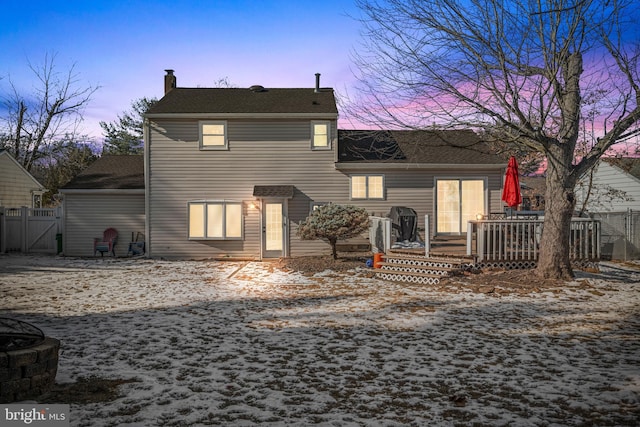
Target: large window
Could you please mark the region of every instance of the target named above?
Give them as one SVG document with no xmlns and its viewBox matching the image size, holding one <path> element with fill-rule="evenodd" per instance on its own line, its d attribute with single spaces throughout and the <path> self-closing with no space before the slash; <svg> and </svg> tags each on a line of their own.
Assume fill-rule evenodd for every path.
<svg viewBox="0 0 640 427">
<path fill-rule="evenodd" d="M 214 201 L 198 201 L 188 203 L 188 221 L 189 239 L 198 240 L 241 240 L 243 237 L 243 225 L 242 202 Z"/>
<path fill-rule="evenodd" d="M 384 175 L 355 175 L 351 177 L 351 199 L 375 199 L 380 200 L 384 199 Z"/>
<path fill-rule="evenodd" d="M 227 129 L 227 125 L 226 121 L 201 121 L 199 124 L 200 149 L 224 150 L 228 149 Z"/>
<path fill-rule="evenodd" d="M 330 123 L 327 121 L 311 121 L 311 132 L 312 136 L 311 143 L 311 148 L 316 150 L 329 149 L 331 148 L 330 143 Z"/>
</svg>

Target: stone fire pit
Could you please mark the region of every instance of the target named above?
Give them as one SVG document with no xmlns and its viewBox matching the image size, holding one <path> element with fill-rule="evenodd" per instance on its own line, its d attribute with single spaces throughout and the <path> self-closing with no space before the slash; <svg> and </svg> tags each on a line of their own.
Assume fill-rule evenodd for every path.
<svg viewBox="0 0 640 427">
<path fill-rule="evenodd" d="M 60 341 L 53 338 L 45 337 L 40 329 L 28 323 L 13 319 L 0 317 L 0 403 L 7 403 L 30 399 L 40 396 L 50 390 L 54 384 L 55 378 L 57 372 Z"/>
</svg>

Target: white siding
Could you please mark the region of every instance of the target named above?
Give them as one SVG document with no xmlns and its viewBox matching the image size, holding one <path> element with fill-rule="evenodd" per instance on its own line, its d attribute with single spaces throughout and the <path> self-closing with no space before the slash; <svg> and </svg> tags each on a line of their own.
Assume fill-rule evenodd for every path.
<svg viewBox="0 0 640 427">
<path fill-rule="evenodd" d="M 587 211 L 592 212 L 617 212 L 626 211 L 627 209 L 640 210 L 640 180 L 618 168 L 602 160 L 594 171 L 593 180 L 593 184 L 587 207 Z M 619 198 L 612 199 L 606 195 L 608 187 L 624 192 L 624 197 L 631 200 L 623 200 Z M 578 199 L 577 208 L 581 207 L 587 193 L 586 185 L 578 186 L 577 193 Z"/>
<path fill-rule="evenodd" d="M 66 256 L 93 256 L 93 239 L 102 236 L 103 231 L 108 228 L 115 228 L 118 232 L 118 242 L 116 246 L 116 256 L 126 256 L 132 236 L 139 232 L 144 233 L 145 216 L 144 211 L 144 194 L 107 194 L 103 193 L 87 194 L 80 194 L 66 193 L 64 197 L 65 225 L 63 239 L 63 251 Z"/>
<path fill-rule="evenodd" d="M 10 157 L 8 153 L 0 153 L 0 206 L 15 208 L 26 206 L 27 207 L 32 207 L 33 201 L 32 195 L 34 191 L 38 192 L 43 189 L 28 172 L 21 167 Z"/>
<path fill-rule="evenodd" d="M 310 150 L 310 121 L 228 121 L 229 151 L 213 151 L 199 150 L 197 121 L 163 121 L 151 122 L 149 140 L 146 145 L 149 150 L 149 174 L 148 179 L 150 256 L 200 258 L 227 256 L 260 257 L 260 212 L 248 207 L 255 185 L 293 185 L 296 189 L 295 195 L 288 203 L 290 226 L 290 256 L 316 254 L 330 250 L 327 243 L 316 241 L 301 241 L 296 238 L 297 225 L 308 216 L 311 202 L 329 202 L 358 205 L 377 215 L 386 215 L 392 206 L 409 206 L 417 211 L 422 228 L 425 213 L 433 214 L 433 196 L 434 172 L 398 170 L 370 173 L 385 174 L 386 201 L 350 201 L 349 196 L 349 173 L 334 169 L 336 123 L 332 121 L 333 150 Z M 244 241 L 188 241 L 187 236 L 187 201 L 203 199 L 218 200 L 224 199 L 244 202 L 245 237 Z M 493 174 L 488 181 L 488 196 L 491 210 L 501 210 L 500 200 L 502 180 L 501 171 L 474 171 L 470 173 L 449 170 L 446 175 L 467 176 L 485 176 L 489 173 Z"/>
</svg>

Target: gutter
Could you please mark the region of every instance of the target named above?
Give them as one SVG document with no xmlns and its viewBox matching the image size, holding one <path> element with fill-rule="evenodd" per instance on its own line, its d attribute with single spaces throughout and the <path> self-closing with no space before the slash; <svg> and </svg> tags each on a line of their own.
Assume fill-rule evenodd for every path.
<svg viewBox="0 0 640 427">
<path fill-rule="evenodd" d="M 422 170 L 449 170 L 453 169 L 470 170 L 503 169 L 506 167 L 504 163 L 496 164 L 448 164 L 438 163 L 434 164 L 426 163 L 363 163 L 337 162 L 334 165 L 336 170 Z"/>
<path fill-rule="evenodd" d="M 145 189 L 60 189 L 59 192 L 64 195 L 65 194 L 113 194 L 126 195 L 145 194 Z"/>
<path fill-rule="evenodd" d="M 291 118 L 298 119 L 316 119 L 337 120 L 338 117 L 338 113 L 156 113 L 150 114 L 148 113 L 144 116 L 149 119 L 232 119 L 236 118 L 241 119 L 287 119 Z"/>
</svg>

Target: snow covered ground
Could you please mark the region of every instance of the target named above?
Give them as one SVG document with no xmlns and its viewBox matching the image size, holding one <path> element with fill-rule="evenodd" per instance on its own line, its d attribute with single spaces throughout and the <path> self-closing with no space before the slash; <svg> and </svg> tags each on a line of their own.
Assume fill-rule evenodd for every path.
<svg viewBox="0 0 640 427">
<path fill-rule="evenodd" d="M 310 277 L 279 271 L 269 262 L 166 261 L 141 259 L 86 259 L 0 254 L 0 314 L 31 322 L 62 342 L 57 383 L 63 383 L 94 375 L 106 378 L 135 378 L 139 381 L 119 386 L 123 396 L 115 401 L 71 406 L 71 426 L 313 425 L 344 426 L 377 425 L 488 425 L 497 426 L 636 425 L 640 417 L 640 267 L 605 264 L 600 274 L 578 273 L 577 280 L 564 287 L 526 294 L 509 294 L 435 290 L 429 286 L 383 282 L 359 270 L 341 274 L 327 271 Z"/>
</svg>

